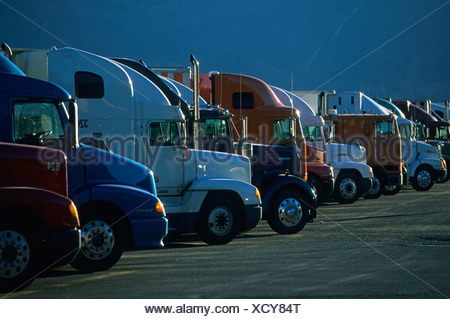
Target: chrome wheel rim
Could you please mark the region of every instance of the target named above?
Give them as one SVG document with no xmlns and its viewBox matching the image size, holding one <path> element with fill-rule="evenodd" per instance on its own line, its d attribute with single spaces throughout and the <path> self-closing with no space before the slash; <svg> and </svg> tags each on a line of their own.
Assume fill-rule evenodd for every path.
<svg viewBox="0 0 450 319">
<path fill-rule="evenodd" d="M 423 188 L 428 187 L 431 182 L 431 175 L 428 170 L 424 170 L 420 171 L 417 177 L 417 182 L 419 186 Z"/>
<path fill-rule="evenodd" d="M 348 199 L 352 198 L 356 195 L 357 191 L 357 187 L 355 182 L 353 179 L 349 178 L 346 178 L 342 180 L 339 186 L 339 190 L 341 195 L 346 199 Z"/>
<path fill-rule="evenodd" d="M 28 242 L 24 236 L 17 232 L 12 230 L 5 230 L 0 232 L 0 278 L 11 278 L 15 277 L 19 275 L 25 270 L 28 265 L 30 261 L 30 247 Z"/>
<path fill-rule="evenodd" d="M 104 258 L 109 255 L 112 250 L 114 246 L 115 241 L 114 234 L 109 224 L 103 221 L 98 220 L 94 220 L 87 223 L 82 227 L 81 234 L 81 250 L 84 255 L 90 259 L 95 260 L 100 260 Z"/>
<path fill-rule="evenodd" d="M 225 235 L 230 232 L 233 224 L 233 218 L 231 212 L 225 207 L 220 206 L 214 208 L 209 215 L 208 220 L 208 224 L 209 228 L 215 235 L 220 236 Z"/>
<path fill-rule="evenodd" d="M 303 214 L 303 210 L 301 205 L 299 201 L 294 198 L 285 198 L 280 204 L 278 210 L 278 215 L 280 220 L 284 225 L 289 226 L 294 226 L 298 224 L 302 218 Z"/>
</svg>

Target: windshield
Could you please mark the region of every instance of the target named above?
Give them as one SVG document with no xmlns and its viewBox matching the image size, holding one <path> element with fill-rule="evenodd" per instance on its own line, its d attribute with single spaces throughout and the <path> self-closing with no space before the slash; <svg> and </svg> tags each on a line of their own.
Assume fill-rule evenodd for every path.
<svg viewBox="0 0 450 319">
<path fill-rule="evenodd" d="M 411 130 L 411 126 L 407 124 L 403 124 L 399 125 L 399 132 L 402 139 L 412 139 Z"/>
<path fill-rule="evenodd" d="M 440 140 L 448 140 L 449 136 L 448 127 L 446 126 L 441 126 L 436 128 L 436 138 Z"/>
<path fill-rule="evenodd" d="M 292 124 L 294 122 L 290 119 L 283 119 L 281 120 L 274 120 L 274 138 L 282 138 L 282 139 L 295 137 L 295 128 Z"/>
<path fill-rule="evenodd" d="M 227 122 L 225 119 L 221 119 L 217 118 L 218 119 L 206 119 L 202 120 L 202 126 L 203 134 L 206 138 L 207 139 L 215 139 L 219 137 L 228 137 L 228 131 Z"/>
<path fill-rule="evenodd" d="M 321 130 L 319 126 L 304 126 L 303 128 L 303 132 L 304 136 L 307 141 L 322 141 L 322 139 Z"/>
<path fill-rule="evenodd" d="M 58 113 L 57 105 L 51 103 L 41 102 L 16 102 L 13 107 L 14 135 L 14 140 L 18 143 L 23 144 L 52 147 L 62 149 L 63 147 L 64 135 L 64 131 L 61 119 Z"/>
<path fill-rule="evenodd" d="M 427 137 L 425 130 L 425 127 L 421 125 L 416 125 L 415 128 L 416 138 L 419 140 L 425 140 Z"/>
</svg>

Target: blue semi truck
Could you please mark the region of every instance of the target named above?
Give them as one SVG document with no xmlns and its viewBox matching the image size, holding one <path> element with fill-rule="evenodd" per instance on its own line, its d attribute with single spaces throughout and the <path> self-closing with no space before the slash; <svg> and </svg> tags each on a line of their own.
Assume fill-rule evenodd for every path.
<svg viewBox="0 0 450 319">
<path fill-rule="evenodd" d="M 95 147 L 80 144 L 78 140 L 78 107 L 67 91 L 55 84 L 33 78 L 27 76 L 8 59 L 8 46 L 3 46 L 4 54 L 0 54 L 0 141 L 14 143 L 51 147 L 63 150 L 67 154 L 68 168 L 68 195 L 78 209 L 81 228 L 81 251 L 70 265 L 83 272 L 101 271 L 112 267 L 120 258 L 124 250 L 131 247 L 156 247 L 163 246 L 163 239 L 168 231 L 168 222 L 164 208 L 157 195 L 153 173 L 146 167 L 128 159 Z"/>
</svg>

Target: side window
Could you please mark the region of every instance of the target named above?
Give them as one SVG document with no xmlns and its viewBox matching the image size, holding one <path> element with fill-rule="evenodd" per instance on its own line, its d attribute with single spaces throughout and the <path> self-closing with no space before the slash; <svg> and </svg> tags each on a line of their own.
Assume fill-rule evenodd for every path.
<svg viewBox="0 0 450 319">
<path fill-rule="evenodd" d="M 254 106 L 254 98 L 253 93 L 249 92 L 234 92 L 232 96 L 233 102 L 233 108 L 238 109 L 252 109 Z"/>
<path fill-rule="evenodd" d="M 104 83 L 102 77 L 96 74 L 89 72 L 75 72 L 75 93 L 78 98 L 95 99 L 99 99 L 104 97 Z"/>
<path fill-rule="evenodd" d="M 152 122 L 149 126 L 149 140 L 151 146 L 172 146 L 180 144 L 180 138 L 179 133 L 178 126 L 176 122 Z"/>
<path fill-rule="evenodd" d="M 14 135 L 14 141 L 21 144 L 53 146 L 61 149 L 64 136 L 63 126 L 55 105 L 50 103 L 28 102 L 16 102 L 13 107 Z"/>
</svg>

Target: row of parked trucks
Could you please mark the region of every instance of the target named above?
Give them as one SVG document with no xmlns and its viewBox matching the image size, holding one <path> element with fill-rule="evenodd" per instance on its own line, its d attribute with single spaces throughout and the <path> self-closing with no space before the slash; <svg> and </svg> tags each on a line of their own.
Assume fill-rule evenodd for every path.
<svg viewBox="0 0 450 319">
<path fill-rule="evenodd" d="M 316 112 L 299 97 L 251 76 L 213 72 L 199 75 L 199 62 L 191 55 L 193 76 L 178 76 L 178 81 L 157 74 L 143 62 L 118 57 L 108 58 L 72 48 L 42 50 L 12 49 L 4 43 L 0 57 L 1 159 L 11 165 L 2 167 L 0 226 L 0 279 L 2 292 L 24 288 L 38 271 L 65 263 L 85 272 L 106 270 L 117 262 L 125 249 L 132 247 L 160 247 L 168 234 L 196 233 L 207 244 L 227 244 L 238 234 L 252 229 L 264 218 L 277 234 L 297 233 L 316 217 L 317 206 L 322 200 L 333 199 L 340 203 L 352 203 L 362 196 L 369 198 L 396 194 L 403 184 L 411 183 L 419 191 L 431 187 L 425 181 L 445 178 L 446 168 L 437 147 L 420 145 L 405 160 L 404 153 L 417 141 L 401 139 L 398 117 L 383 109 L 385 113 L 369 112 L 365 102 L 360 103 L 361 113 L 377 113 L 352 115 L 342 110 L 343 96 L 330 103 L 330 95 L 322 92 L 318 96 L 322 111 Z M 24 187 L 30 192 L 43 190 L 58 194 L 37 197 L 20 195 Z M 350 98 L 349 107 L 365 97 L 360 93 Z M 58 210 L 52 206 L 52 196 L 58 196 Z M 62 238 L 54 241 L 54 228 Z M 20 248 L 24 240 L 28 245 L 26 249 Z M 192 90 L 186 81 L 192 79 Z M 329 113 L 327 105 L 334 105 Z"/>
</svg>

